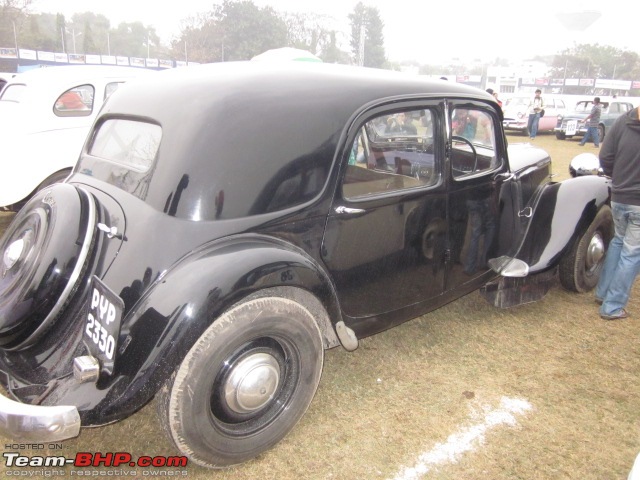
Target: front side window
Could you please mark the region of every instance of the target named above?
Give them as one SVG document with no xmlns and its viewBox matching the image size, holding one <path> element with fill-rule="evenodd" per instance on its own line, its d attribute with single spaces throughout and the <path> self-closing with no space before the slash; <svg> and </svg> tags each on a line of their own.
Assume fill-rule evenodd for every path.
<svg viewBox="0 0 640 480">
<path fill-rule="evenodd" d="M 54 106 L 54 113 L 58 116 L 86 116 L 90 115 L 93 109 L 94 93 L 94 87 L 91 85 L 82 85 L 68 90 L 61 94 L 56 100 Z"/>
<path fill-rule="evenodd" d="M 499 166 L 499 162 L 496 152 L 496 145 L 495 124 L 490 114 L 483 110 L 472 108 L 455 108 L 452 113 L 451 124 L 452 138 L 451 163 L 454 178 L 459 178 L 493 170 Z"/>
<path fill-rule="evenodd" d="M 155 124 L 138 121 L 119 119 L 110 119 L 101 124 L 89 149 L 89 154 L 127 167 L 138 172 L 146 172 L 152 164 L 159 148 L 162 132 L 161 127 Z"/>
<path fill-rule="evenodd" d="M 343 194 L 346 199 L 357 199 L 379 194 L 391 193 L 435 185 L 439 179 L 434 152 L 434 113 L 428 109 L 398 111 L 378 116 L 361 126 L 349 152 L 349 163 L 343 182 Z"/>
</svg>

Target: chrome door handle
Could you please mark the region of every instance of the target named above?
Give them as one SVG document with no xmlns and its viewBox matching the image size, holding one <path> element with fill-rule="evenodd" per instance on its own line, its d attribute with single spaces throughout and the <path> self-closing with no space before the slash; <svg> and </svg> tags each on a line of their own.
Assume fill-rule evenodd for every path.
<svg viewBox="0 0 640 480">
<path fill-rule="evenodd" d="M 335 212 L 338 214 L 360 214 L 365 213 L 367 212 L 363 209 L 353 208 L 343 206 L 339 206 L 335 208 Z"/>
</svg>

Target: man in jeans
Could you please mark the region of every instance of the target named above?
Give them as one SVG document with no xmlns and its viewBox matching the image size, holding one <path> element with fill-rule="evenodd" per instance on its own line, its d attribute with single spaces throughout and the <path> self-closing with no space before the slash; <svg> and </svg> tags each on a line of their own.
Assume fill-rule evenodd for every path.
<svg viewBox="0 0 640 480">
<path fill-rule="evenodd" d="M 635 279 L 640 269 L 640 106 L 617 119 L 605 138 L 599 157 L 601 166 L 606 176 L 611 176 L 611 203 L 616 234 L 610 243 L 596 291 L 596 302 L 601 303 L 600 316 L 606 320 L 624 319 L 629 315 L 625 309 Z"/>
<path fill-rule="evenodd" d="M 599 146 L 599 141 L 600 141 L 598 128 L 601 114 L 602 108 L 599 97 L 595 97 L 593 101 L 593 106 L 589 115 L 585 118 L 585 122 L 587 126 L 587 131 L 585 135 L 579 145 L 583 147 L 590 138 L 592 139 L 596 148 L 600 147 Z"/>
<path fill-rule="evenodd" d="M 534 139 L 537 135 L 539 121 L 541 112 L 544 108 L 544 102 L 541 96 L 541 89 L 536 89 L 534 98 L 530 102 L 528 106 L 529 115 L 528 124 L 528 130 L 530 139 Z"/>
</svg>

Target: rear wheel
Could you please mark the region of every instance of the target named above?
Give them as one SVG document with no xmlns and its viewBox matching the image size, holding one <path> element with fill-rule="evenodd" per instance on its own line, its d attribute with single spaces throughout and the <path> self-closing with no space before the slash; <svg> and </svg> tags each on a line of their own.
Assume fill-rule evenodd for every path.
<svg viewBox="0 0 640 480">
<path fill-rule="evenodd" d="M 267 297 L 249 301 L 231 309 L 215 321 L 195 343 L 176 372 L 159 392 L 157 407 L 163 427 L 177 448 L 198 464 L 210 467 L 224 467 L 246 461 L 272 447 L 290 431 L 306 411 L 314 395 L 320 379 L 323 361 L 323 345 L 321 333 L 311 313 L 297 302 L 282 297 Z"/>
<path fill-rule="evenodd" d="M 565 140 L 566 138 L 566 134 L 563 132 L 556 132 L 556 138 L 559 140 Z"/>
<path fill-rule="evenodd" d="M 571 248 L 560 261 L 559 272 L 560 281 L 563 287 L 571 291 L 582 293 L 592 290 L 597 284 L 604 261 L 604 256 L 614 233 L 612 213 L 608 206 L 604 206 L 600 210 L 584 234 L 576 240 Z"/>
<path fill-rule="evenodd" d="M 600 143 L 604 140 L 605 134 L 605 129 L 604 125 L 599 125 L 598 127 L 599 143 Z"/>
</svg>

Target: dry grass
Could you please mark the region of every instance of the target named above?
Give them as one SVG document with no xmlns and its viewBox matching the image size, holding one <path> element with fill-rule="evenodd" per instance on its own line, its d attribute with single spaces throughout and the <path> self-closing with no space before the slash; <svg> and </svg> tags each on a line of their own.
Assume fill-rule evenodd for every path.
<svg viewBox="0 0 640 480">
<path fill-rule="evenodd" d="M 591 295 L 574 295 L 555 287 L 541 302 L 506 310 L 494 309 L 474 293 L 432 313 L 361 342 L 360 348 L 351 354 L 339 348 L 327 352 L 323 377 L 315 400 L 298 426 L 278 446 L 251 462 L 231 469 L 212 472 L 189 465 L 189 478 L 244 479 L 361 479 L 392 478 L 404 466 L 412 466 L 420 454 L 430 450 L 461 428 L 476 423 L 474 415 L 486 405 L 496 408 L 504 395 L 529 401 L 533 409 L 517 418 L 517 426 L 500 426 L 488 432 L 484 444 L 449 464 L 433 469 L 425 479 L 625 479 L 640 446 L 639 422 L 640 362 L 640 291 L 635 288 L 629 308 L 632 319 L 609 323 L 600 319 Z M 68 458 L 77 451 L 127 451 L 134 455 L 175 455 L 155 421 L 153 404 L 130 418 L 108 427 L 83 431 L 79 438 L 64 443 Z M 547 134 L 534 141 L 551 151 L 560 178 L 566 178 L 569 159 L 582 151 L 576 142 L 562 142 Z M 0 223 L 6 220 L 6 214 L 0 214 Z M 525 139 L 511 136 L 511 142 Z"/>
</svg>

